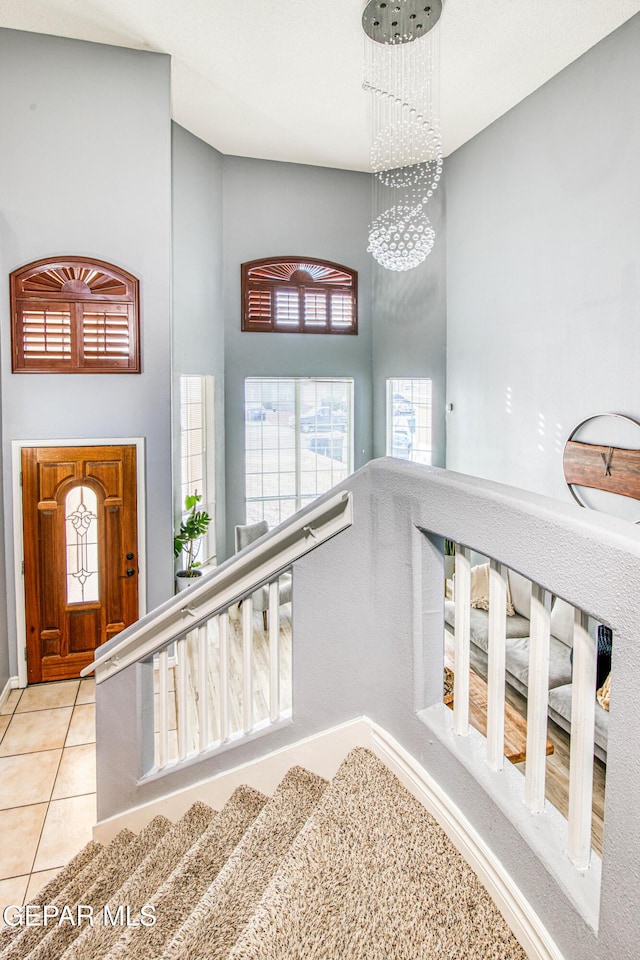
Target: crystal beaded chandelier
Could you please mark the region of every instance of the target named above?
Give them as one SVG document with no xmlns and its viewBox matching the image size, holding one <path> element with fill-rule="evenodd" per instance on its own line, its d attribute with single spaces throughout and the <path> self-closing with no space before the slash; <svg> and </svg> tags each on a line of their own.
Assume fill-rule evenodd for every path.
<svg viewBox="0 0 640 960">
<path fill-rule="evenodd" d="M 361 17 L 365 35 L 365 70 L 364 89 L 369 91 L 371 100 L 371 165 L 373 173 L 373 214 L 370 228 L 368 250 L 383 267 L 397 271 L 411 270 L 425 260 L 433 247 L 435 234 L 425 210 L 441 178 L 443 160 L 439 121 L 439 54 L 438 31 L 432 32 L 442 13 L 442 0 L 369 0 Z"/>
</svg>

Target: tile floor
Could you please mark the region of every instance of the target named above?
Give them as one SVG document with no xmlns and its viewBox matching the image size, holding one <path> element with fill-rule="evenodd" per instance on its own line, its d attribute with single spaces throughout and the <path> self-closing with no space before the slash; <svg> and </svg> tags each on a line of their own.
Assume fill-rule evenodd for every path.
<svg viewBox="0 0 640 960">
<path fill-rule="evenodd" d="M 90 840 L 96 819 L 95 750 L 95 692 L 93 678 L 34 685 L 24 690 L 14 690 L 0 709 L 0 891 L 0 918 L 5 905 L 27 903 L 49 879 Z"/>
</svg>

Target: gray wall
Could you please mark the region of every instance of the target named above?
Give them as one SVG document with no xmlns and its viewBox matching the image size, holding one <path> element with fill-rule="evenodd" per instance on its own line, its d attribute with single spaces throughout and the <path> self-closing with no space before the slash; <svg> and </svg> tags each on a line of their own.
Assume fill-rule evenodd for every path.
<svg viewBox="0 0 640 960">
<path fill-rule="evenodd" d="M 174 384 L 178 388 L 178 377 L 184 374 L 213 375 L 215 388 L 216 532 L 218 554 L 224 556 L 225 533 L 224 408 L 224 331 L 222 257 L 223 158 L 220 153 L 176 124 L 172 124 L 173 328 L 173 362 Z M 179 424 L 176 420 L 174 439 L 179 440 Z M 175 448 L 174 463 L 178 465 L 180 452 Z M 174 415 L 179 412 L 176 402 Z M 179 477 L 175 475 L 177 490 Z"/>
<path fill-rule="evenodd" d="M 155 606 L 172 591 L 171 525 L 170 368 L 170 62 L 167 56 L 1 29 L 0 46 L 0 308 L 4 505 L 6 525 L 7 605 L 12 673 L 16 673 L 11 467 L 11 440 L 142 436 L 146 438 L 148 606 Z M 8 276 L 11 271 L 31 261 L 56 254 L 83 254 L 118 264 L 141 280 L 142 375 L 15 375 L 11 373 Z"/>
<path fill-rule="evenodd" d="M 159 797 L 363 715 L 381 725 L 427 770 L 482 838 L 530 903 L 566 960 L 604 960 L 636 957 L 640 925 L 637 907 L 640 896 L 640 819 L 637 815 L 640 769 L 636 730 L 640 699 L 640 662 L 638 594 L 640 587 L 640 529 L 636 526 L 517 489 L 388 458 L 370 463 L 339 486 L 352 492 L 354 525 L 295 562 L 295 659 L 292 721 L 196 762 L 178 765 L 164 776 L 138 784 L 144 712 L 147 744 L 153 743 L 152 698 L 143 699 L 144 665 L 132 666 L 97 686 L 98 755 L 100 819 Z M 616 701 L 609 720 L 606 813 L 599 933 L 577 908 L 572 898 L 583 883 L 566 859 L 566 832 L 545 850 L 543 838 L 559 813 L 530 817 L 522 802 L 522 775 L 508 764 L 503 774 L 488 773 L 478 734 L 465 741 L 451 732 L 451 714 L 442 704 L 443 609 L 441 552 L 420 530 L 469 543 L 613 625 L 617 643 L 612 680 Z M 529 843 L 531 835 L 538 835 L 539 853 Z M 567 864 L 562 874 L 554 874 L 555 864 Z"/>
<path fill-rule="evenodd" d="M 371 359 L 372 355 L 371 260 L 365 249 L 370 205 L 370 181 L 368 175 L 315 167 L 230 157 L 224 158 L 225 421 L 226 429 L 227 551 L 233 552 L 233 525 L 245 521 L 244 447 L 244 379 L 251 376 L 352 376 L 355 381 L 355 468 L 372 457 Z M 292 334 L 241 333 L 240 263 L 271 255 L 303 255 L 334 261 L 356 269 L 359 274 L 359 331 L 357 336 L 303 336 Z"/>
<path fill-rule="evenodd" d="M 386 270 L 373 263 L 373 317 L 374 456 L 386 456 L 386 379 L 403 377 L 430 378 L 433 382 L 433 440 L 432 463 L 443 467 L 445 458 L 445 351 L 446 329 L 446 244 L 444 191 L 440 189 L 430 202 L 427 212 L 436 233 L 436 240 L 432 252 L 420 266 L 412 270 L 399 273 Z"/>
<path fill-rule="evenodd" d="M 561 454 L 566 437 L 580 420 L 597 412 L 610 411 L 640 416 L 640 191 L 637 178 L 640 153 L 640 16 L 636 16 L 449 158 L 446 173 L 448 264 L 447 398 L 455 407 L 448 417 L 447 463 L 450 467 L 567 499 L 562 472 Z"/>
</svg>

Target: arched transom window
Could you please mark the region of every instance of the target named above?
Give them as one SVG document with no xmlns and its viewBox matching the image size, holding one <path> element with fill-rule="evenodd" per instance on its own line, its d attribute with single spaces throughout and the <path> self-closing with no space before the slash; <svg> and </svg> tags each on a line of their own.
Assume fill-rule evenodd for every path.
<svg viewBox="0 0 640 960">
<path fill-rule="evenodd" d="M 242 297 L 243 303 L 242 330 L 254 332 L 357 334 L 357 272 L 341 265 L 309 258 L 288 257 L 263 259 L 242 264 Z"/>
<path fill-rule="evenodd" d="M 14 373 L 140 373 L 138 298 L 138 281 L 133 276 L 110 264 L 77 256 L 36 261 L 11 274 L 12 368 Z"/>
</svg>

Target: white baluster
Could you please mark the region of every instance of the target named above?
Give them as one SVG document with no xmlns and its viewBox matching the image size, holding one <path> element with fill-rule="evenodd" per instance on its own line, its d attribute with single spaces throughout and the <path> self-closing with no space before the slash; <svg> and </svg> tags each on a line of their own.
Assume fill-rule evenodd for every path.
<svg viewBox="0 0 640 960">
<path fill-rule="evenodd" d="M 525 793 L 525 803 L 532 813 L 543 812 L 545 800 L 546 753 L 550 630 L 550 614 L 545 602 L 545 591 L 538 584 L 532 584 L 530 631 L 529 671 L 527 697 L 527 727 Z"/>
<path fill-rule="evenodd" d="M 280 681 L 279 632 L 280 628 L 279 617 L 279 581 L 275 580 L 269 584 L 269 667 L 270 685 L 269 689 L 270 717 L 271 722 L 275 722 L 278 718 L 280 713 Z"/>
<path fill-rule="evenodd" d="M 487 762 L 491 770 L 499 771 L 503 769 L 504 753 L 505 676 L 506 623 L 507 579 L 506 568 L 492 558 L 490 562 L 489 579 L 488 657 L 487 746 Z"/>
<path fill-rule="evenodd" d="M 167 648 L 160 651 L 158 659 L 159 673 L 159 746 L 158 763 L 161 768 L 165 766 L 168 762 L 168 657 Z"/>
<path fill-rule="evenodd" d="M 568 854 L 575 866 L 582 870 L 588 868 L 590 862 L 594 752 L 595 697 L 597 666 L 597 651 L 595 642 L 588 632 L 587 614 L 575 609 L 574 630 L 571 721 L 569 802 L 568 825 Z"/>
<path fill-rule="evenodd" d="M 178 715 L 177 719 L 179 760 L 184 760 L 188 750 L 187 711 L 188 683 L 187 678 L 187 637 L 182 637 L 177 641 L 176 652 L 178 679 Z"/>
<path fill-rule="evenodd" d="M 469 680 L 470 658 L 470 550 L 466 547 L 456 544 L 455 565 L 455 625 L 454 648 L 454 730 L 457 735 L 466 736 L 469 731 Z"/>
<path fill-rule="evenodd" d="M 253 601 L 251 595 L 242 602 L 243 620 L 243 724 L 245 734 L 250 733 L 253 725 L 252 686 L 252 657 L 253 635 Z"/>
<path fill-rule="evenodd" d="M 220 674 L 219 678 L 220 686 L 220 740 L 225 741 L 229 735 L 229 615 L 227 609 L 218 616 L 219 632 L 219 668 Z"/>
<path fill-rule="evenodd" d="M 199 736 L 199 751 L 203 752 L 207 748 L 209 739 L 208 734 L 208 655 L 209 649 L 207 623 L 198 626 L 198 714 Z"/>
</svg>

